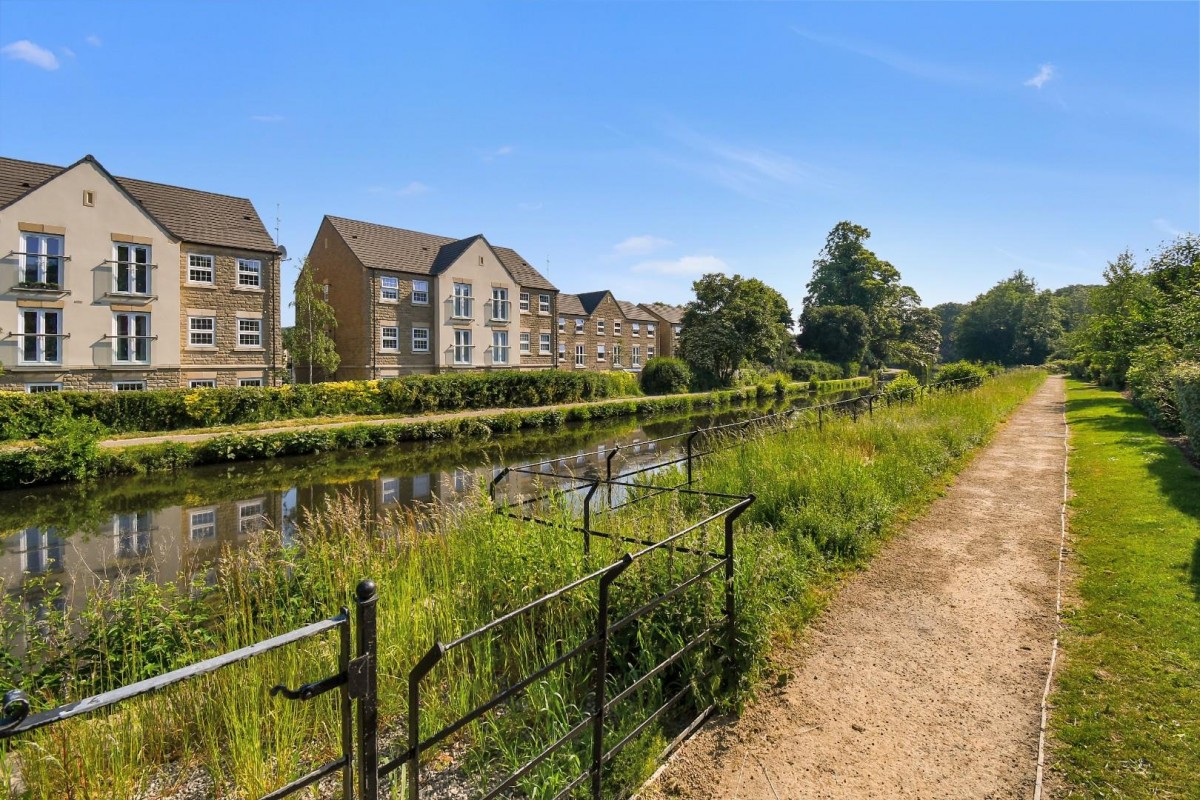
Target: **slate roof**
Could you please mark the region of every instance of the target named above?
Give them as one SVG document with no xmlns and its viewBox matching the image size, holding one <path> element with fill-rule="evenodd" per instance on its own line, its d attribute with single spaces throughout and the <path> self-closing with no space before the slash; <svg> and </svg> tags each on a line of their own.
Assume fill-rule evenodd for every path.
<svg viewBox="0 0 1200 800">
<path fill-rule="evenodd" d="M 89 162 L 110 178 L 151 217 L 175 237 L 187 242 L 258 251 L 276 252 L 277 246 L 267 231 L 253 205 L 248 199 L 129 178 L 113 176 L 90 154 L 71 166 L 63 167 L 0 157 L 0 209 L 5 208 L 79 163 Z"/>
<path fill-rule="evenodd" d="M 658 315 L 671 324 L 677 325 L 682 324 L 685 308 L 681 306 L 675 306 L 658 303 L 653 304 L 643 304 L 643 308 Z"/>
<path fill-rule="evenodd" d="M 658 321 L 655 316 L 643 308 L 633 303 L 626 301 L 617 301 L 625 317 L 631 321 L 648 322 L 654 323 Z"/>
<path fill-rule="evenodd" d="M 558 297 L 558 311 L 560 315 L 586 316 L 587 315 L 581 302 L 578 295 L 572 294 L 564 294 L 560 293 Z"/>
<path fill-rule="evenodd" d="M 451 238 L 356 220 L 326 215 L 326 219 L 344 240 L 365 268 L 392 270 L 410 273 L 435 275 L 447 268 L 471 244 L 484 236 L 478 235 L 458 240 Z M 497 257 L 517 282 L 524 287 L 557 291 L 556 287 L 514 250 L 508 248 L 491 246 Z"/>
<path fill-rule="evenodd" d="M 591 315 L 605 296 L 610 295 L 608 289 L 584 293 L 577 294 L 579 301 L 587 315 Z"/>
</svg>

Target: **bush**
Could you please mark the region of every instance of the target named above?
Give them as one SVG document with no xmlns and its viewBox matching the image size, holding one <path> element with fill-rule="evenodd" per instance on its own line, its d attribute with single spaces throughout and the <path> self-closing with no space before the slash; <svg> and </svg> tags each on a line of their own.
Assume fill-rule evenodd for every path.
<svg viewBox="0 0 1200 800">
<path fill-rule="evenodd" d="M 913 398 L 920 389 L 920 384 L 916 377 L 909 373 L 905 372 L 892 380 L 885 385 L 883 392 L 886 396 L 896 399 L 908 400 Z"/>
<path fill-rule="evenodd" d="M 56 419 L 71 418 L 93 420 L 112 433 L 166 431 L 339 415 L 399 415 L 496 407 L 516 407 L 575 402 L 639 394 L 635 376 L 624 372 L 575 372 L 555 371 L 419 375 L 380 381 L 357 381 L 261 388 L 172 389 L 137 392 L 70 392 L 33 394 L 0 391 L 0 440 L 33 439 L 47 435 Z"/>
<path fill-rule="evenodd" d="M 840 365 L 817 360 L 796 359 L 787 365 L 788 371 L 793 379 L 797 381 L 811 381 L 836 380 L 843 377 L 843 371 Z"/>
<path fill-rule="evenodd" d="M 1177 362 L 1178 354 L 1170 345 L 1160 342 L 1139 347 L 1133 351 L 1126 375 L 1126 385 L 1131 391 L 1133 402 L 1146 413 L 1157 428 L 1169 432 L 1181 431 L 1179 413 L 1175 403 L 1175 393 L 1172 378 L 1172 372 Z"/>
<path fill-rule="evenodd" d="M 989 374 L 987 369 L 979 364 L 963 360 L 942 365 L 935 374 L 934 383 L 941 383 L 955 380 L 972 379 L 967 381 L 972 385 L 979 385 Z"/>
<path fill-rule="evenodd" d="M 689 367 L 680 358 L 656 357 L 647 361 L 643 368 L 640 378 L 641 388 L 644 393 L 653 395 L 672 394 L 687 392 L 690 386 L 692 377 Z"/>
<path fill-rule="evenodd" d="M 1187 436 L 1194 452 L 1200 454 L 1200 362 L 1184 362 L 1177 366 L 1172 374 L 1176 406 L 1182 429 Z"/>
</svg>

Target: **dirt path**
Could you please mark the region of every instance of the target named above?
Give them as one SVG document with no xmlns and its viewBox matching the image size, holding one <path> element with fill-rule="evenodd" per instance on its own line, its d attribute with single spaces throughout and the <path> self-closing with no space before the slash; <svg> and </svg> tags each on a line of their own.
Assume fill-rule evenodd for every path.
<svg viewBox="0 0 1200 800">
<path fill-rule="evenodd" d="M 866 572 L 850 581 L 800 646 L 775 655 L 780 668 L 790 675 L 785 685 L 765 694 L 738 719 L 711 723 L 672 760 L 643 796 L 780 800 L 790 798 L 1032 798 L 1036 769 L 1041 697 L 1055 624 L 1055 595 L 1064 451 L 1063 380 L 1053 377 L 1016 413 L 928 513 L 885 547 Z"/>
</svg>

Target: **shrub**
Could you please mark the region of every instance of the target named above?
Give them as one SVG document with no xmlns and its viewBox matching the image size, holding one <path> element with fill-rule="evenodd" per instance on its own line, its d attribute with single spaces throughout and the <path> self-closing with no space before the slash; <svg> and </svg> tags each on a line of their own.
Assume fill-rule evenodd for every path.
<svg viewBox="0 0 1200 800">
<path fill-rule="evenodd" d="M 1172 374 L 1176 406 L 1182 429 L 1187 436 L 1194 452 L 1200 453 L 1200 362 L 1183 362 L 1176 367 Z"/>
<path fill-rule="evenodd" d="M 971 379 L 967 382 L 973 385 L 978 385 L 988 376 L 988 372 L 982 365 L 964 360 L 942 365 L 935 374 L 934 382 L 941 383 L 954 380 Z"/>
<path fill-rule="evenodd" d="M 835 380 L 843 377 L 843 371 L 840 365 L 823 361 L 799 359 L 788 363 L 788 370 L 794 380 L 800 381 L 825 380 Z"/>
<path fill-rule="evenodd" d="M 682 393 L 688 391 L 692 377 L 689 367 L 680 358 L 656 357 L 646 361 L 640 376 L 641 388 L 644 393 L 657 395 Z"/>
<path fill-rule="evenodd" d="M 920 389 L 920 384 L 916 377 L 909 373 L 905 372 L 892 380 L 885 385 L 883 392 L 888 397 L 905 400 L 913 398 Z"/>
<path fill-rule="evenodd" d="M 1126 377 L 1126 383 L 1131 392 L 1133 402 L 1147 414 L 1156 427 L 1169 432 L 1178 432 L 1180 428 L 1180 417 L 1175 402 L 1175 393 L 1171 374 L 1178 358 L 1177 352 L 1168 344 L 1160 342 L 1139 347 L 1133 351 Z"/>
</svg>

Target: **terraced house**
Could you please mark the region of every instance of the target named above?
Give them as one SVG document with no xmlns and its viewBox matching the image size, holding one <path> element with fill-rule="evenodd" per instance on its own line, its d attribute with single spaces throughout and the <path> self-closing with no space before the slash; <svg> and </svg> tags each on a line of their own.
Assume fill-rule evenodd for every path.
<svg viewBox="0 0 1200 800">
<path fill-rule="evenodd" d="M 0 295 L 0 388 L 37 392 L 76 389 L 120 391 L 151 388 L 265 385 L 274 382 L 281 355 L 279 332 L 279 252 L 249 199 L 113 176 L 91 155 L 65 167 L 0 157 Z"/>
<path fill-rule="evenodd" d="M 575 295 L 571 294 L 560 295 L 557 328 L 559 336 L 557 355 L 559 368 L 567 369 L 606 370 L 615 369 L 639 371 L 648 360 L 658 354 L 658 322 L 656 317 L 644 308 L 629 302 L 617 300 L 608 289 Z"/>
<path fill-rule="evenodd" d="M 657 303 L 655 304 L 642 304 L 640 308 L 652 315 L 656 323 L 658 352 L 662 357 L 678 357 L 678 339 L 682 329 L 684 307 Z"/>
<path fill-rule="evenodd" d="M 558 289 L 514 250 L 491 245 L 482 234 L 458 239 L 325 215 L 308 256 L 308 265 L 339 320 L 332 334 L 341 362 L 333 378 L 340 380 L 385 378 L 411 374 L 462 370 L 545 369 L 554 367 Z"/>
</svg>

